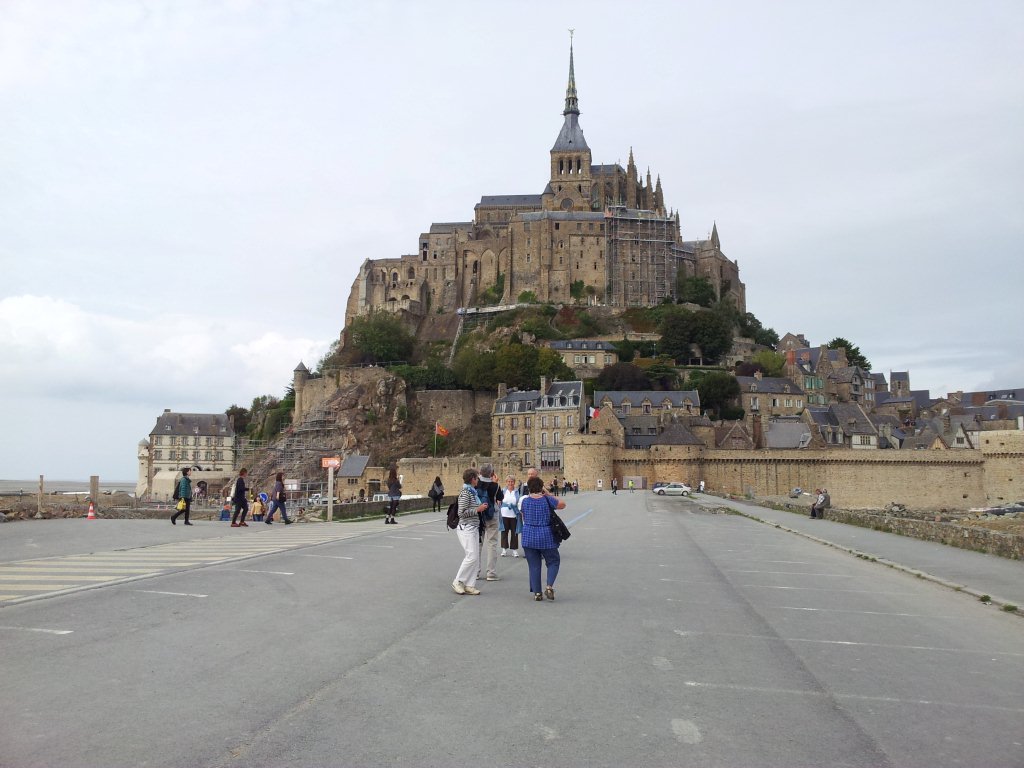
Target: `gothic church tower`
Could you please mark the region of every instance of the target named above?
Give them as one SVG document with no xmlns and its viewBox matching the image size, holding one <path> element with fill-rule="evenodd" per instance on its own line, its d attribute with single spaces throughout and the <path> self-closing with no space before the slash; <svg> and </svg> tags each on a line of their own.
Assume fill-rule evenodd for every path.
<svg viewBox="0 0 1024 768">
<path fill-rule="evenodd" d="M 573 48 L 570 42 L 569 76 L 563 113 L 564 123 L 550 152 L 551 171 L 549 183 L 543 195 L 545 210 L 590 211 L 592 179 L 591 170 L 591 153 L 579 123 L 579 109 L 574 72 Z"/>
</svg>

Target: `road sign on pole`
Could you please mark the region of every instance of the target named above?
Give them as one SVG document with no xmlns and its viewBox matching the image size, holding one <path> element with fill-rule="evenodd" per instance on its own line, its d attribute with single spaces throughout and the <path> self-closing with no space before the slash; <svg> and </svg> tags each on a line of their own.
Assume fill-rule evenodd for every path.
<svg viewBox="0 0 1024 768">
<path fill-rule="evenodd" d="M 327 522 L 333 522 L 334 486 L 334 476 L 335 472 L 341 465 L 341 459 L 338 457 L 322 457 L 321 461 L 322 467 L 327 470 L 328 478 L 327 503 L 327 509 L 326 518 Z"/>
</svg>

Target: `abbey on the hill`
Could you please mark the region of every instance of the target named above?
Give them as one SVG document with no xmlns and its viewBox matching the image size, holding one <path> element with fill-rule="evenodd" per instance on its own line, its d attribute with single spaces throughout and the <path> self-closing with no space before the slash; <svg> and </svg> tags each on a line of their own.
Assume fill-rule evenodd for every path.
<svg viewBox="0 0 1024 768">
<path fill-rule="evenodd" d="M 539 302 L 601 304 L 619 308 L 653 306 L 674 295 L 677 273 L 709 279 L 721 298 L 730 297 L 741 311 L 745 311 L 745 288 L 739 277 L 738 264 L 722 254 L 716 226 L 707 240 L 683 241 L 678 211 L 667 210 L 660 175 L 653 184 L 649 168 L 644 182 L 639 176 L 631 148 L 626 169 L 617 163 L 596 166 L 578 120 L 580 113 L 574 75 L 573 51 L 571 46 L 563 125 L 550 152 L 550 178 L 541 194 L 483 196 L 475 208 L 473 221 L 432 224 L 420 237 L 417 253 L 389 259 L 367 259 L 361 266 L 346 307 L 346 325 L 355 317 L 375 310 L 404 311 L 415 317 L 479 304 L 481 292 L 501 287 L 500 304 L 515 304 L 525 292 Z"/>
</svg>

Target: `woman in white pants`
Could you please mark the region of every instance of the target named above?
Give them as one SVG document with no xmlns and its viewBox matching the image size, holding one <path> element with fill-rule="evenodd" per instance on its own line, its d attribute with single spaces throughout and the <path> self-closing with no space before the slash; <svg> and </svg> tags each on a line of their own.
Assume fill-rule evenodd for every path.
<svg viewBox="0 0 1024 768">
<path fill-rule="evenodd" d="M 479 595 L 480 591 L 474 587 L 478 576 L 480 552 L 479 525 L 480 521 L 479 514 L 486 510 L 488 505 L 479 503 L 476 488 L 479 479 L 477 470 L 470 468 L 463 473 L 464 485 L 458 497 L 459 524 L 456 531 L 465 553 L 464 559 L 452 584 L 453 591 L 461 595 Z"/>
</svg>

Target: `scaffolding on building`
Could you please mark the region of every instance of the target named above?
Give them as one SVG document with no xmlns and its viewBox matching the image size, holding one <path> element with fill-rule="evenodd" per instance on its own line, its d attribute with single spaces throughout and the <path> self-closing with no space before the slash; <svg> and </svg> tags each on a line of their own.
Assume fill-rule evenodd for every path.
<svg viewBox="0 0 1024 768">
<path fill-rule="evenodd" d="M 678 244 L 675 218 L 663 216 L 653 211 L 632 209 L 615 205 L 606 212 L 606 245 L 609 292 L 608 303 L 613 306 L 651 306 L 659 304 L 667 298 L 675 296 L 676 256 L 673 249 Z"/>
</svg>

